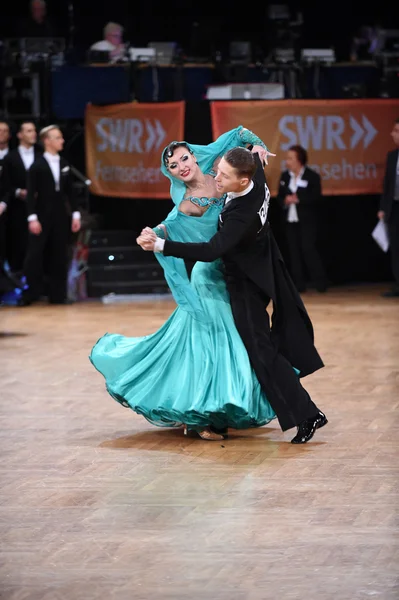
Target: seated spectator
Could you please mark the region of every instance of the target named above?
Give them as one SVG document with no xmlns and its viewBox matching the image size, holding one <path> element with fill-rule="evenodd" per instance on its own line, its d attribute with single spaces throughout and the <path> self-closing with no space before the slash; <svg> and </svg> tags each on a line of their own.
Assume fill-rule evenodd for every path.
<svg viewBox="0 0 399 600">
<path fill-rule="evenodd" d="M 95 51 L 108 53 L 109 57 L 109 62 L 114 62 L 126 60 L 126 46 L 123 42 L 123 28 L 120 24 L 109 22 L 104 29 L 104 39 L 93 44 L 90 48 L 90 52 Z"/>
</svg>

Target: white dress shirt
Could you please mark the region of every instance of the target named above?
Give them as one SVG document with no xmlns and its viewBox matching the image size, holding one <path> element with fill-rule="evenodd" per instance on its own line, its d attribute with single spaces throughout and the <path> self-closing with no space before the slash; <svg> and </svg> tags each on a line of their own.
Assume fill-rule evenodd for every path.
<svg viewBox="0 0 399 600">
<path fill-rule="evenodd" d="M 232 200 L 238 197 L 243 196 L 247 194 L 252 190 L 254 186 L 254 182 L 251 180 L 250 184 L 241 192 L 235 193 L 237 192 L 231 192 L 227 193 L 227 194 L 224 206 L 225 206 Z M 154 246 L 154 252 L 163 252 L 165 241 L 164 239 L 157 237 Z"/>
<path fill-rule="evenodd" d="M 247 194 L 252 190 L 254 186 L 254 182 L 252 181 L 251 181 L 247 188 L 246 188 L 241 192 L 235 193 L 237 192 L 228 192 L 226 198 L 224 205 L 226 206 L 230 201 L 238 197 L 239 197 L 243 196 Z"/>
<path fill-rule="evenodd" d="M 56 192 L 60 190 L 60 154 L 51 154 L 46 152 L 42 155 L 48 163 L 52 173 L 55 183 Z M 81 215 L 79 211 L 75 211 L 71 214 L 73 219 L 80 219 Z M 28 216 L 28 221 L 33 221 L 38 219 L 37 214 L 32 214 Z"/>
<path fill-rule="evenodd" d="M 8 154 L 9 150 L 8 146 L 7 148 L 3 149 L 0 149 L 0 160 L 1 160 Z"/>
<path fill-rule="evenodd" d="M 0 150 L 0 160 L 1 160 L 8 154 L 9 150 L 9 148 L 5 148 L 5 149 Z M 7 205 L 5 202 L 1 201 L 0 204 L 0 215 L 6 210 L 7 206 Z M 1 167 L 0 169 L 0 176 L 1 174 Z"/>
<path fill-rule="evenodd" d="M 296 177 L 293 172 L 289 171 L 290 177 L 289 188 L 292 194 L 296 193 L 298 187 L 298 182 L 301 181 L 305 170 L 304 166 Z M 287 221 L 291 223 L 299 222 L 299 219 L 296 204 L 290 204 L 288 207 Z"/>
<path fill-rule="evenodd" d="M 21 145 L 18 147 L 18 151 L 20 155 L 22 161 L 26 170 L 27 172 L 34 161 L 34 146 L 27 148 Z M 19 197 L 21 190 L 21 188 L 17 188 L 15 192 L 15 197 Z"/>
<path fill-rule="evenodd" d="M 24 165 L 25 169 L 28 170 L 34 161 L 34 147 L 32 146 L 28 148 L 24 146 L 20 145 L 18 148 L 18 151 L 20 155 Z"/>
<path fill-rule="evenodd" d="M 46 151 L 43 155 L 50 167 L 55 183 L 56 192 L 60 190 L 60 158 L 59 154 L 51 154 Z"/>
</svg>

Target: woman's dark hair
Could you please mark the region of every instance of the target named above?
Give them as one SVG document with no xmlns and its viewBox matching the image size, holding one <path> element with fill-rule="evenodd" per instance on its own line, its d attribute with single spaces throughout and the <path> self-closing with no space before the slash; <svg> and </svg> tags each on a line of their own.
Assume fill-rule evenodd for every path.
<svg viewBox="0 0 399 600">
<path fill-rule="evenodd" d="M 307 164 L 308 160 L 308 155 L 306 149 L 299 145 L 294 145 L 289 148 L 289 151 L 292 151 L 296 153 L 298 161 L 304 166 Z"/>
<path fill-rule="evenodd" d="M 236 170 L 238 177 L 247 177 L 251 180 L 254 175 L 256 170 L 256 163 L 253 155 L 248 149 L 240 147 L 236 147 L 227 151 L 224 155 L 224 160 L 232 167 Z"/>
<path fill-rule="evenodd" d="M 169 163 L 169 160 L 173 155 L 176 149 L 180 147 L 185 147 L 192 154 L 194 153 L 193 152 L 186 142 L 182 141 L 181 142 L 175 141 L 173 141 L 165 148 L 162 155 L 162 159 L 165 166 L 167 167 Z"/>
</svg>

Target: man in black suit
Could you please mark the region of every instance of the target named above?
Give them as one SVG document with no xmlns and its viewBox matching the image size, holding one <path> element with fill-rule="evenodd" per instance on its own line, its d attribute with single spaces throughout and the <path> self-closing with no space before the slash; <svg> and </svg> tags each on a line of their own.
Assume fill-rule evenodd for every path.
<svg viewBox="0 0 399 600">
<path fill-rule="evenodd" d="M 55 304 L 63 304 L 67 302 L 67 279 L 69 231 L 76 232 L 80 230 L 81 220 L 73 188 L 71 171 L 67 161 L 59 155 L 64 143 L 63 135 L 57 125 L 51 125 L 40 131 L 40 137 L 45 149 L 44 155 L 36 159 L 28 171 L 27 194 L 27 206 L 29 233 L 28 249 L 24 269 L 27 280 L 28 289 L 24 294 L 25 303 L 29 304 L 40 297 L 42 290 L 42 277 L 46 261 L 48 269 L 49 290 L 48 294 L 49 302 Z"/>
<path fill-rule="evenodd" d="M 281 176 L 277 200 L 286 213 L 285 222 L 291 275 L 297 287 L 298 291 L 302 292 L 306 290 L 306 279 L 303 268 L 304 264 L 311 280 L 319 292 L 325 292 L 327 288 L 327 279 L 323 264 L 317 246 L 319 209 L 322 196 L 321 189 L 321 179 L 318 173 L 307 166 L 307 152 L 301 145 L 290 147 L 287 153 L 286 163 L 288 168 Z"/>
<path fill-rule="evenodd" d="M 145 229 L 137 241 L 146 250 L 162 251 L 165 256 L 173 256 L 193 261 L 211 262 L 219 258 L 223 259 L 228 290 L 235 322 L 259 381 L 278 418 L 283 432 L 297 425 L 298 431 L 291 443 L 305 443 L 312 438 L 316 430 L 327 423 L 327 419 L 312 401 L 294 371 L 293 366 L 300 371 L 301 376 L 305 376 L 322 367 L 323 363 L 313 343 L 313 328 L 301 299 L 286 270 L 280 253 L 272 235 L 267 219 L 270 194 L 259 158 L 245 148 L 235 148 L 228 151 L 220 161 L 216 178 L 217 190 L 221 195 L 228 193 L 224 208 L 221 213 L 218 233 L 207 243 L 186 244 L 159 239 L 151 229 Z M 272 330 L 266 309 L 271 299 L 273 303 Z"/>
<path fill-rule="evenodd" d="M 382 295 L 388 297 L 399 297 L 399 117 L 395 122 L 391 135 L 395 144 L 398 148 L 388 153 L 387 157 L 384 181 L 383 192 L 380 203 L 380 209 L 378 213 L 378 217 L 387 223 L 390 247 L 392 270 L 394 281 L 393 288 Z"/>
<path fill-rule="evenodd" d="M 35 147 L 37 136 L 36 128 L 34 122 L 22 122 L 17 135 L 19 142 L 18 148 L 11 150 L 4 159 L 3 168 L 3 190 L 1 199 L 7 207 L 6 218 L 6 256 L 11 272 L 18 275 L 22 274 L 27 247 L 28 239 L 27 208 L 27 172 L 33 163 L 41 154 Z"/>
<path fill-rule="evenodd" d="M 2 199 L 4 185 L 3 172 L 4 168 L 4 161 L 6 157 L 10 150 L 9 148 L 10 134 L 10 128 L 7 122 L 0 120 L 0 223 L 4 225 L 5 220 L 1 218 L 5 211 L 7 207 L 6 203 Z M 4 240 L 4 228 L 1 228 L 0 238 Z M 5 240 L 2 244 L 0 240 L 0 246 L 2 251 L 5 250 Z M 3 257 L 3 252 L 2 252 L 0 257 Z"/>
<path fill-rule="evenodd" d="M 9 152 L 10 130 L 8 123 L 4 121 L 0 121 L 0 295 L 13 290 L 15 288 L 15 284 L 11 281 L 9 276 L 5 269 L 4 264 L 6 257 L 6 217 L 5 213 L 7 208 L 7 204 L 2 199 L 4 187 L 4 179 L 3 175 L 4 171 L 4 160 Z"/>
</svg>

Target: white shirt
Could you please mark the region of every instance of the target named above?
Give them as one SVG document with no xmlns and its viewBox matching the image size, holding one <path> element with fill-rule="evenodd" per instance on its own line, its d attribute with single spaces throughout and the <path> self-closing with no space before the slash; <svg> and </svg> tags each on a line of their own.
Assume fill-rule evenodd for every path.
<svg viewBox="0 0 399 600">
<path fill-rule="evenodd" d="M 298 186 L 298 182 L 301 181 L 303 175 L 305 170 L 304 166 L 296 177 L 293 172 L 289 171 L 290 177 L 289 188 L 292 194 L 296 193 Z M 299 219 L 296 204 L 290 204 L 288 208 L 287 221 L 291 223 L 299 222 Z"/>
<path fill-rule="evenodd" d="M 24 165 L 25 169 L 28 170 L 34 161 L 34 146 L 27 148 L 21 145 L 18 147 L 18 151 L 20 155 Z"/>
<path fill-rule="evenodd" d="M 246 189 L 241 192 L 235 193 L 237 192 L 231 192 L 227 193 L 227 196 L 225 202 L 225 206 L 232 200 L 238 197 L 239 197 L 243 196 L 247 194 L 252 190 L 254 186 L 254 182 L 252 180 Z"/>
<path fill-rule="evenodd" d="M 93 44 L 90 48 L 90 50 L 108 52 L 110 53 L 116 50 L 119 47 L 106 40 L 102 40 Z M 110 63 L 115 62 L 118 60 L 122 60 L 126 61 L 127 59 L 125 55 L 126 50 L 123 44 L 120 50 L 121 51 L 111 58 L 110 56 Z"/>
<path fill-rule="evenodd" d="M 21 145 L 18 147 L 18 151 L 25 168 L 25 170 L 29 170 L 30 167 L 34 161 L 34 146 L 27 148 Z M 15 192 L 15 196 L 18 197 L 21 191 L 21 188 L 17 188 Z"/>
<path fill-rule="evenodd" d="M 47 152 L 46 151 L 43 155 L 50 167 L 55 183 L 56 191 L 60 191 L 60 156 L 57 154 L 54 155 Z"/>
<path fill-rule="evenodd" d="M 107 40 L 102 40 L 93 44 L 90 48 L 90 50 L 92 50 L 105 51 L 110 52 L 116 49 L 116 46 Z"/>
<path fill-rule="evenodd" d="M 8 154 L 9 150 L 8 146 L 7 148 L 3 149 L 0 149 L 0 160 L 1 160 Z"/>
<path fill-rule="evenodd" d="M 9 148 L 4 148 L 6 149 L 0 150 L 0 160 L 1 160 L 8 154 L 9 150 Z M 1 201 L 0 204 L 0 216 L 6 210 L 7 206 L 7 205 L 5 202 Z M 0 169 L 0 176 L 1 174 L 1 167 Z"/>
<path fill-rule="evenodd" d="M 227 193 L 227 196 L 225 202 L 225 206 L 232 200 L 238 197 L 243 196 L 247 194 L 252 190 L 254 186 L 254 182 L 251 180 L 250 184 L 241 192 L 235 193 L 237 192 L 231 192 Z M 164 239 L 157 237 L 154 246 L 154 252 L 163 252 L 165 241 Z"/>
<path fill-rule="evenodd" d="M 46 152 L 42 155 L 48 163 L 52 173 L 55 183 L 56 191 L 60 191 L 60 157 L 58 153 L 54 155 Z M 79 211 L 74 211 L 72 215 L 72 219 L 80 219 L 81 215 Z M 37 214 L 32 214 L 28 216 L 28 221 L 33 221 L 38 219 Z"/>
</svg>

